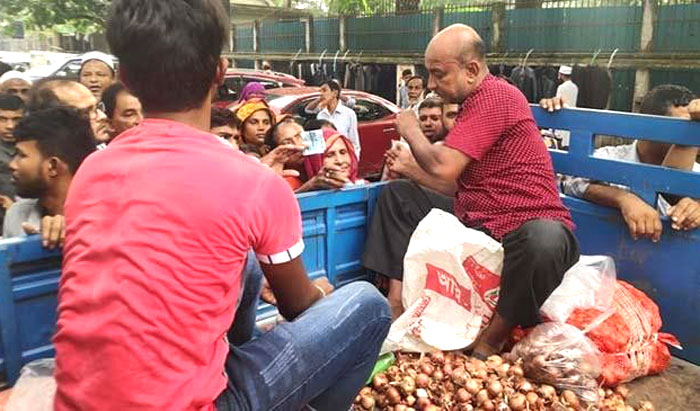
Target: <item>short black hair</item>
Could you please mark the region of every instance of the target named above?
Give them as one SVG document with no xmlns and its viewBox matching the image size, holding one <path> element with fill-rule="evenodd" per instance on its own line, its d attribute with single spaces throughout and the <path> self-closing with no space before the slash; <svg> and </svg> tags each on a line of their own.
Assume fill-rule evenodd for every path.
<svg viewBox="0 0 700 411">
<path fill-rule="evenodd" d="M 115 82 L 109 86 L 103 91 L 102 96 L 102 101 L 107 117 L 111 119 L 113 117 L 116 106 L 119 93 L 124 91 L 129 92 L 122 82 Z"/>
<path fill-rule="evenodd" d="M 406 81 L 407 86 L 411 81 L 418 79 L 422 80 L 421 81 L 422 87 L 425 88 L 425 79 L 421 76 L 419 75 L 415 75 Z"/>
<path fill-rule="evenodd" d="M 26 108 L 28 112 L 43 110 L 48 108 L 64 106 L 66 105 L 60 101 L 54 90 L 61 87 L 70 86 L 74 84 L 80 84 L 75 81 L 54 77 L 50 77 L 48 78 L 44 78 L 33 84 L 29 92 L 29 99 Z"/>
<path fill-rule="evenodd" d="M 36 141 L 40 152 L 45 157 L 56 157 L 67 164 L 71 173 L 74 174 L 85 158 L 95 150 L 94 137 L 90 121 L 80 114 L 74 109 L 66 107 L 56 107 L 27 113 L 12 132 L 17 142 L 30 141 Z"/>
<path fill-rule="evenodd" d="M 216 127 L 221 127 L 227 125 L 236 128 L 240 127 L 240 122 L 231 110 L 225 108 L 219 107 L 212 107 L 211 112 L 211 128 Z"/>
<path fill-rule="evenodd" d="M 323 85 L 327 85 L 331 91 L 336 91 L 338 99 L 340 99 L 342 88 L 340 84 L 337 80 L 333 79 L 332 79 L 323 83 Z"/>
<path fill-rule="evenodd" d="M 23 100 L 19 97 L 15 95 L 9 94 L 0 94 L 0 110 L 5 110 L 12 111 L 23 110 L 25 106 Z"/>
<path fill-rule="evenodd" d="M 401 76 L 403 77 L 408 76 L 412 76 L 413 74 L 412 70 L 410 69 L 405 69 L 404 71 L 403 69 Z"/>
<path fill-rule="evenodd" d="M 305 122 L 303 127 L 305 131 L 309 131 L 321 129 L 325 127 L 331 128 L 337 131 L 336 126 L 331 122 L 327 120 L 315 118 L 311 118 Z"/>
<path fill-rule="evenodd" d="M 220 0 L 114 0 L 107 24 L 107 40 L 114 55 L 118 57 L 120 64 L 120 74 L 124 83 L 141 102 L 146 112 L 181 112 L 201 106 L 214 82 L 222 51 L 226 43 L 229 24 L 227 15 Z"/>
<path fill-rule="evenodd" d="M 430 97 L 432 98 L 427 98 L 425 99 L 419 104 L 418 111 L 429 108 L 438 108 L 443 109 L 443 103 L 442 99 L 434 97 Z"/>
<path fill-rule="evenodd" d="M 689 89 L 685 87 L 676 85 L 665 84 L 655 87 L 646 94 L 642 101 L 640 109 L 640 113 L 653 115 L 668 116 L 670 107 L 683 107 L 689 105 L 692 100 L 697 96 Z"/>
</svg>

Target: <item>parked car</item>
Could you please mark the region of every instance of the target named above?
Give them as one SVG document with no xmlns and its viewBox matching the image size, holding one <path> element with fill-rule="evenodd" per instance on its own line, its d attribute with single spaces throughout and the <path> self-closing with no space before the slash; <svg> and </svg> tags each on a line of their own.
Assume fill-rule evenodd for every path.
<svg viewBox="0 0 700 411">
<path fill-rule="evenodd" d="M 35 67 L 27 71 L 27 75 L 34 81 L 47 77 L 60 77 L 71 80 L 78 80 L 80 69 L 82 65 L 82 55 L 70 55 L 58 59 L 48 65 Z M 116 67 L 118 67 L 118 59 L 112 55 L 112 59 Z"/>
<path fill-rule="evenodd" d="M 303 87 L 305 82 L 291 75 L 279 72 L 254 70 L 250 69 L 229 69 L 226 74 L 224 84 L 219 88 L 216 105 L 219 106 L 226 106 L 237 100 L 242 89 L 250 82 L 259 82 L 267 89 L 271 89 L 287 87 Z"/>
<path fill-rule="evenodd" d="M 398 140 L 399 136 L 394 123 L 397 114 L 400 110 L 398 106 L 380 97 L 365 92 L 350 90 L 343 90 L 343 95 L 353 97 L 356 102 L 354 109 L 358 119 L 358 129 L 361 147 L 361 154 L 359 166 L 360 176 L 371 179 L 379 177 L 383 162 L 383 155 L 391 145 L 391 140 Z M 266 100 L 275 111 L 282 114 L 290 114 L 303 124 L 307 120 L 316 116 L 305 112 L 305 107 L 318 98 L 320 94 L 318 88 L 301 87 L 265 90 Z"/>
</svg>

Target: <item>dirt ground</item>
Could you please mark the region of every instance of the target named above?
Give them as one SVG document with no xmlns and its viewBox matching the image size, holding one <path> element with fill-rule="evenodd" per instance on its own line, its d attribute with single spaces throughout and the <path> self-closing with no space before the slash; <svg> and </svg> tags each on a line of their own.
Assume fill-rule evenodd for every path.
<svg viewBox="0 0 700 411">
<path fill-rule="evenodd" d="M 644 377 L 627 384 L 631 391 L 628 403 L 636 407 L 642 399 L 652 401 L 656 411 L 679 410 L 700 410 L 700 367 L 676 358 L 672 358 L 669 368 L 662 374 L 655 376 Z"/>
</svg>

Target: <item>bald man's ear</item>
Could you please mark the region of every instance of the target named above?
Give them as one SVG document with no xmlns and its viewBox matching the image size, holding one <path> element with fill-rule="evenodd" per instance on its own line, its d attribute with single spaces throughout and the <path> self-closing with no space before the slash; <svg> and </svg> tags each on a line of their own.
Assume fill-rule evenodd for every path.
<svg viewBox="0 0 700 411">
<path fill-rule="evenodd" d="M 466 64 L 465 68 L 468 74 L 468 79 L 469 83 L 474 83 L 477 79 L 481 72 L 481 65 L 479 61 L 475 60 L 471 60 Z"/>
</svg>

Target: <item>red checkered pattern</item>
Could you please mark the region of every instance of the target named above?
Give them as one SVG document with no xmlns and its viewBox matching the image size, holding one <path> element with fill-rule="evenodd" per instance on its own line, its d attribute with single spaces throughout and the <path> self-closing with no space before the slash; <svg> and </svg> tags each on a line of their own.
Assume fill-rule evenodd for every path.
<svg viewBox="0 0 700 411">
<path fill-rule="evenodd" d="M 551 159 L 543 142 L 525 97 L 518 89 L 489 74 L 475 92 L 464 101 L 455 127 L 448 136 L 446 144 L 470 157 L 472 161 L 462 174 L 458 182 L 458 189 L 455 204 L 455 214 L 465 224 L 472 227 L 486 227 L 497 240 L 517 229 L 525 222 L 535 219 L 548 219 L 560 221 L 570 228 L 574 228 L 569 212 L 562 204 L 556 185 Z"/>
</svg>

